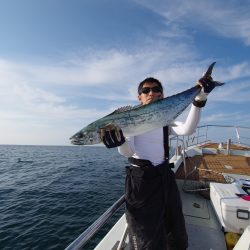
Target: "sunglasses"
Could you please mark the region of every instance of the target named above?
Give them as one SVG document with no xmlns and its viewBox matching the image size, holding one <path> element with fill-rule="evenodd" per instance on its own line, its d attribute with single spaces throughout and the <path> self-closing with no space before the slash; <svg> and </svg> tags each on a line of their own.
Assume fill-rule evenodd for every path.
<svg viewBox="0 0 250 250">
<path fill-rule="evenodd" d="M 161 92 L 162 94 L 162 88 L 159 87 L 159 86 L 155 86 L 151 88 L 149 87 L 144 87 L 140 90 L 140 94 L 142 94 L 143 93 L 144 94 L 148 94 L 152 89 L 152 92 L 157 93 Z"/>
</svg>

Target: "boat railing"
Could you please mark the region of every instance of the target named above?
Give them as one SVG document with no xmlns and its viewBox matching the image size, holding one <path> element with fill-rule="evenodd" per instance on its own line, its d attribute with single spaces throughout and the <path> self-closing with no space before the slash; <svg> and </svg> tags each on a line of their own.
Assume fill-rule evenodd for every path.
<svg viewBox="0 0 250 250">
<path fill-rule="evenodd" d="M 170 153 L 170 159 L 172 155 L 178 156 L 183 149 L 188 147 L 193 146 L 213 140 L 219 143 L 227 143 L 230 138 L 230 143 L 236 143 L 240 145 L 250 147 L 250 127 L 239 126 L 221 125 L 205 125 L 197 127 L 196 132 L 191 135 L 187 136 L 174 136 L 170 137 L 170 147 L 175 150 Z"/>
<path fill-rule="evenodd" d="M 125 202 L 125 197 L 124 195 L 121 197 L 108 209 L 90 226 L 72 242 L 69 246 L 64 249 L 67 250 L 76 250 L 80 249 L 90 241 L 91 239 L 99 230 L 114 214 L 118 209 L 120 209 Z"/>
</svg>

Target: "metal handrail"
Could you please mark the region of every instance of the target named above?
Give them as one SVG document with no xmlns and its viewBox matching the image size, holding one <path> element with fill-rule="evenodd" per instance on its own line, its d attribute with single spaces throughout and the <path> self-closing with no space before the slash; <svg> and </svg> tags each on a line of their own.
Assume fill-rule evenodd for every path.
<svg viewBox="0 0 250 250">
<path fill-rule="evenodd" d="M 242 126 L 225 125 L 214 125 L 210 124 L 208 125 L 204 125 L 197 127 L 198 131 L 197 133 L 194 133 L 194 135 L 198 133 L 197 140 L 197 145 L 198 143 L 198 141 L 199 137 L 203 137 L 199 135 L 199 130 L 203 128 L 206 128 L 206 134 L 204 135 L 206 139 L 204 140 L 207 141 L 208 139 L 208 133 L 209 127 L 227 128 L 235 129 L 236 135 L 237 140 L 239 144 L 243 144 L 242 143 L 241 139 L 250 139 L 249 137 L 240 136 L 239 128 L 240 129 L 245 129 L 249 130 L 249 134 L 250 132 L 250 127 Z M 199 142 L 200 144 L 201 142 L 201 141 Z"/>
<path fill-rule="evenodd" d="M 198 126 L 196 132 L 189 136 L 185 137 L 184 137 L 182 141 L 179 136 L 173 135 L 175 136 L 170 137 L 170 144 L 172 147 L 173 142 L 176 141 L 175 148 L 178 148 L 180 145 L 183 150 L 183 140 L 185 140 L 187 137 L 186 144 L 187 147 L 192 146 L 199 145 L 197 144 L 208 142 L 209 139 L 208 136 L 209 129 L 210 127 L 227 128 L 235 129 L 237 141 L 238 141 L 238 144 L 242 145 L 249 146 L 250 144 L 246 144 L 242 142 L 242 139 L 245 139 L 249 141 L 250 137 L 242 136 L 241 137 L 239 129 L 245 129 L 249 130 L 249 135 L 250 133 L 250 127 L 243 126 L 223 125 L 219 125 L 207 124 L 209 125 L 204 125 Z M 202 129 L 207 129 L 204 131 L 199 131 Z M 175 152 L 175 156 L 178 156 L 177 152 L 176 154 Z M 195 141 L 196 141 L 196 143 L 192 143 Z M 181 143 L 178 142 L 181 141 Z M 191 139 L 191 144 L 190 142 Z"/>
<path fill-rule="evenodd" d="M 106 210 L 106 212 L 101 215 L 97 220 L 80 235 L 79 234 L 78 238 L 73 241 L 69 246 L 64 249 L 67 250 L 77 250 L 82 248 L 98 231 L 108 220 L 124 203 L 125 201 L 125 197 L 124 195 L 118 199 L 110 208 Z"/>
</svg>

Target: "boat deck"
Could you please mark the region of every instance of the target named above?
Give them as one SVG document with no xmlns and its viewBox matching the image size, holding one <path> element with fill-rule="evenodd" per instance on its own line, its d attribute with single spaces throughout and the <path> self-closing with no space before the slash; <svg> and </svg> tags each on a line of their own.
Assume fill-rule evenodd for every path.
<svg viewBox="0 0 250 250">
<path fill-rule="evenodd" d="M 232 153 L 239 150 L 247 152 L 250 152 L 250 148 L 236 145 L 231 145 L 230 149 L 231 149 L 232 154 L 228 155 L 226 154 L 226 150 L 218 150 L 218 144 L 214 143 L 209 143 L 204 145 L 200 146 L 201 151 L 201 155 L 197 155 L 190 157 L 186 157 L 186 174 L 187 178 L 191 180 L 206 181 L 211 181 L 224 183 L 225 181 L 223 174 L 233 174 L 250 176 L 250 158 L 245 155 L 236 155 Z M 183 163 L 176 173 L 176 179 L 185 179 L 185 171 Z M 211 149 L 209 150 L 205 149 Z"/>
</svg>

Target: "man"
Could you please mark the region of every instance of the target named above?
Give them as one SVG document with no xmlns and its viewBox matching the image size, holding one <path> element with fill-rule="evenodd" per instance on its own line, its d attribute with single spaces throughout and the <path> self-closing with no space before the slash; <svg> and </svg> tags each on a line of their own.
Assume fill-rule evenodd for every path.
<svg viewBox="0 0 250 250">
<path fill-rule="evenodd" d="M 126 168 L 126 181 L 125 188 L 126 210 L 126 217 L 128 224 L 129 237 L 131 250 L 139 250 L 143 249 L 152 250 L 161 250 L 168 249 L 183 250 L 188 248 L 188 242 L 181 202 L 179 192 L 176 183 L 174 174 L 169 165 L 168 158 L 168 149 L 165 144 L 168 139 L 168 134 L 177 135 L 188 135 L 194 132 L 198 124 L 200 118 L 201 108 L 205 106 L 207 94 L 214 88 L 214 81 L 210 78 L 202 78 L 198 82 L 202 89 L 199 95 L 195 98 L 185 123 L 175 122 L 175 126 L 162 128 L 143 134 L 134 137 L 124 138 L 122 131 L 114 125 L 107 125 L 101 132 L 101 137 L 104 144 L 109 148 L 118 147 L 119 153 L 128 158 L 131 165 Z M 157 100 L 164 98 L 163 89 L 161 82 L 154 78 L 150 77 L 142 81 L 138 87 L 138 100 L 142 105 L 146 105 Z"/>
</svg>

